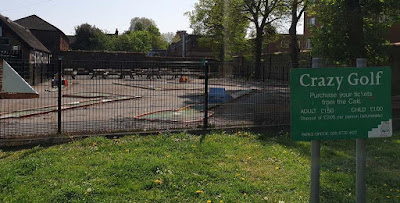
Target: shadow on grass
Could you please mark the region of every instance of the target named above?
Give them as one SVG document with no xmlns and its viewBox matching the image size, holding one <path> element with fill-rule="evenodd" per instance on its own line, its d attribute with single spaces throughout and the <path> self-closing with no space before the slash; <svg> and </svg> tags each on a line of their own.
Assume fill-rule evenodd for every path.
<svg viewBox="0 0 400 203">
<path fill-rule="evenodd" d="M 356 144 L 355 140 L 335 140 L 331 141 L 321 141 L 321 189 L 321 200 L 332 202 L 350 202 L 355 201 L 356 169 Z M 398 151 L 400 147 L 400 133 L 395 133 L 392 138 L 382 139 L 371 139 L 367 140 L 367 190 L 368 199 L 375 202 L 390 201 L 400 201 L 399 191 L 400 185 L 400 156 L 398 156 Z M 305 157 L 311 157 L 311 146 L 310 142 L 295 142 L 291 140 L 288 133 L 281 132 L 278 136 L 264 134 L 259 136 L 258 139 L 263 145 L 269 145 L 273 143 L 281 145 L 290 150 L 298 152 Z"/>
<path fill-rule="evenodd" d="M 13 153 L 11 152 L 17 152 L 23 150 L 19 156 L 17 156 L 21 159 L 22 159 L 30 155 L 41 151 L 47 147 L 37 146 L 26 146 L 24 147 L 20 147 L 6 148 L 2 151 L 7 153 L 4 153 L 6 154 L 0 156 L 0 160 L 4 159 L 12 155 Z"/>
<path fill-rule="evenodd" d="M 284 146 L 289 149 L 291 149 L 295 151 L 300 153 L 303 156 L 310 156 L 310 147 L 311 145 L 305 142 L 295 142 L 290 139 L 290 135 L 287 132 L 281 131 L 278 136 L 270 134 L 262 134 L 258 136 L 258 140 L 264 145 L 268 145 L 271 143 L 275 143 Z"/>
</svg>

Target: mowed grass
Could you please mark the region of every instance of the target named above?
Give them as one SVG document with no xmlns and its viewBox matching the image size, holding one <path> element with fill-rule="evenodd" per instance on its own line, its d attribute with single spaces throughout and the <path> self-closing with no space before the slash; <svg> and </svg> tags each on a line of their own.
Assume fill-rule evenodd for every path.
<svg viewBox="0 0 400 203">
<path fill-rule="evenodd" d="M 142 202 L 146 200 L 150 202 L 269 202 L 309 202 L 310 142 L 292 142 L 288 133 L 272 134 L 255 134 L 243 132 L 233 134 L 215 133 L 208 135 L 201 144 L 200 137 L 186 134 L 162 134 L 150 136 L 128 136 L 118 139 L 109 139 L 101 137 L 87 139 L 51 147 L 37 147 L 30 149 L 15 151 L 0 151 L 0 202 Z M 368 197 L 369 202 L 400 202 L 400 137 L 397 133 L 391 139 L 368 139 L 367 179 Z M 321 202 L 355 202 L 355 141 L 349 141 L 327 141 L 322 143 L 321 174 Z"/>
</svg>

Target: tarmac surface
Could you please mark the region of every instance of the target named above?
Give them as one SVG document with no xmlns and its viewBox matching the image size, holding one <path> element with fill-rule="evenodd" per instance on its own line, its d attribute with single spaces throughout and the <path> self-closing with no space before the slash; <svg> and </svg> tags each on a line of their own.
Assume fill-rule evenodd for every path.
<svg viewBox="0 0 400 203">
<path fill-rule="evenodd" d="M 140 115 L 146 115 L 153 112 L 178 109 L 189 106 L 196 106 L 196 111 L 202 112 L 204 108 L 204 80 L 191 78 L 189 83 L 179 83 L 179 78 L 175 79 L 165 76 L 158 78 L 152 78 L 140 77 L 120 79 L 116 76 L 104 78 L 98 77 L 91 79 L 89 75 L 79 76 L 74 79 L 67 76 L 68 86 L 62 88 L 62 130 L 66 134 L 82 134 L 128 132 L 156 130 L 181 129 L 197 128 L 201 126 L 204 114 L 194 113 L 189 115 L 180 122 L 171 122 L 166 118 L 156 121 L 136 118 Z M 221 103 L 215 103 L 208 105 L 213 113 L 209 120 L 210 126 L 223 127 L 262 125 L 278 125 L 290 123 L 289 102 L 289 89 L 288 84 L 252 82 L 241 80 L 214 78 L 209 80 L 209 88 L 223 88 L 231 97 L 228 101 Z M 52 135 L 57 134 L 58 118 L 57 108 L 58 98 L 58 89 L 51 87 L 50 81 L 32 87 L 41 95 L 38 99 L 6 100 L 0 100 L 0 138 L 11 138 Z M 31 115 L 26 115 L 26 111 L 35 111 L 44 107 L 49 107 L 52 111 Z M 88 103 L 93 103 L 93 100 L 104 101 L 89 105 L 78 105 Z M 118 97 L 135 98 L 111 101 Z M 69 105 L 75 105 L 77 108 L 63 108 Z M 10 118 L 5 115 L 18 115 Z M 18 116 L 20 112 L 22 116 Z"/>
</svg>

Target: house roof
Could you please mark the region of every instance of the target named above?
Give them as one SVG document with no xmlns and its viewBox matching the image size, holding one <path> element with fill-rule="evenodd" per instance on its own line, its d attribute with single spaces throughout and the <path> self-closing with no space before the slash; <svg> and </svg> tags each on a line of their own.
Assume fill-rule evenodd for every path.
<svg viewBox="0 0 400 203">
<path fill-rule="evenodd" d="M 4 26 L 6 26 L 10 29 L 24 42 L 29 46 L 34 49 L 45 52 L 50 53 L 50 52 L 34 35 L 26 28 L 14 22 L 8 18 L 0 14 L 0 21 L 4 23 Z"/>
<path fill-rule="evenodd" d="M 44 20 L 36 15 L 32 15 L 16 20 L 15 22 L 31 30 L 36 30 L 53 31 L 57 31 L 61 33 L 67 39 L 69 38 L 59 29 L 53 25 Z"/>
</svg>

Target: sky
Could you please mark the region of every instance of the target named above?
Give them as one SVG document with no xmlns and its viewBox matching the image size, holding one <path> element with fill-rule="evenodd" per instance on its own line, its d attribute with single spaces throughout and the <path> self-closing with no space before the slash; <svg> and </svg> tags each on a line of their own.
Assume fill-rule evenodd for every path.
<svg viewBox="0 0 400 203">
<path fill-rule="evenodd" d="M 194 4 L 199 0 L 11 0 L 5 1 L 1 1 L 0 14 L 14 20 L 35 14 L 58 28 L 68 35 L 75 35 L 75 27 L 84 23 L 88 23 L 108 32 L 109 33 L 114 33 L 116 28 L 121 33 L 129 29 L 131 19 L 135 17 L 144 17 L 149 18 L 155 21 L 161 33 L 173 32 L 174 33 L 179 30 L 187 30 L 190 34 L 192 31 L 189 26 L 189 18 L 183 14 L 194 9 Z"/>
<path fill-rule="evenodd" d="M 75 27 L 84 23 L 88 23 L 108 33 L 114 33 L 117 28 L 120 34 L 129 29 L 130 24 L 130 20 L 135 17 L 144 17 L 149 18 L 155 21 L 161 33 L 165 33 L 170 32 L 175 33 L 179 30 L 185 30 L 191 33 L 189 18 L 183 14 L 194 9 L 194 5 L 200 0 L 2 0 L 0 10 L 0 14 L 9 18 L 15 20 L 35 14 L 58 28 L 68 35 L 75 35 Z M 288 33 L 288 24 L 284 25 L 279 26 L 278 33 Z M 298 33 L 303 34 L 302 22 L 298 27 Z"/>
</svg>

